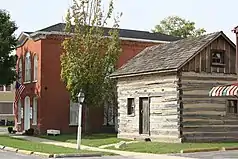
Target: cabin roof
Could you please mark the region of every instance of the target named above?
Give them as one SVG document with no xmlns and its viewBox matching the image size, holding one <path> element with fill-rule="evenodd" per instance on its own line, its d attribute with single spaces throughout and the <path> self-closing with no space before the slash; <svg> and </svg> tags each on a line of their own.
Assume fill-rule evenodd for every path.
<svg viewBox="0 0 238 159">
<path fill-rule="evenodd" d="M 149 47 L 146 48 L 130 60 L 115 72 L 111 74 L 112 79 L 113 78 L 130 75 L 131 76 L 139 74 L 157 72 L 177 71 L 181 67 L 185 64 L 199 52 L 209 44 L 220 36 L 222 36 L 225 38 L 235 47 L 235 45 L 221 30 L 220 32 L 216 32 L 204 35 L 197 37 L 191 37 L 173 42 L 164 44 L 161 44 Z"/>
</svg>

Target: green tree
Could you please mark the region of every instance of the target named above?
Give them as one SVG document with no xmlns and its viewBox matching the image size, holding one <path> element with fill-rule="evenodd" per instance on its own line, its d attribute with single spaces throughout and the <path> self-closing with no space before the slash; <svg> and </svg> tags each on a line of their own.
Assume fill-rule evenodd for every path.
<svg viewBox="0 0 238 159">
<path fill-rule="evenodd" d="M 15 81 L 16 74 L 15 70 L 16 60 L 15 55 L 11 55 L 12 51 L 15 49 L 17 42 L 16 38 L 14 35 L 15 30 L 16 32 L 17 27 L 15 23 L 16 22 L 11 21 L 11 19 L 10 14 L 3 10 L 0 10 L 0 85 L 7 85 L 13 83 L 14 79 Z"/>
<path fill-rule="evenodd" d="M 85 104 L 87 107 L 98 106 L 103 106 L 105 102 L 111 104 L 115 103 L 114 99 L 116 87 L 115 82 L 108 77 L 116 68 L 116 64 L 121 51 L 118 28 L 119 28 L 119 19 L 121 15 L 117 14 L 113 17 L 114 9 L 113 0 L 110 1 L 108 10 L 105 14 L 101 6 L 101 0 L 73 0 L 73 5 L 68 11 L 66 19 L 66 32 L 68 35 L 63 44 L 64 52 L 61 56 L 61 78 L 65 83 L 67 88 L 71 94 L 71 98 L 75 101 L 78 93 L 82 88 L 85 94 Z M 104 26 L 111 20 L 113 20 L 113 27 L 107 32 L 108 36 L 105 36 Z"/>
<path fill-rule="evenodd" d="M 181 18 L 177 16 L 170 16 L 160 21 L 160 24 L 155 26 L 155 28 L 151 31 L 153 32 L 157 32 L 162 33 L 179 37 L 186 38 L 192 36 L 192 37 L 196 37 L 201 35 L 205 33 L 207 31 L 203 28 L 196 29 L 195 24 L 195 22 L 192 22 L 188 20 Z"/>
</svg>

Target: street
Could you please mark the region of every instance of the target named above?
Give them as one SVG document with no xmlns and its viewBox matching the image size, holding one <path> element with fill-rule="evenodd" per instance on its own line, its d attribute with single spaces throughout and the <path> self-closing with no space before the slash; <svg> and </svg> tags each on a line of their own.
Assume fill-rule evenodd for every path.
<svg viewBox="0 0 238 159">
<path fill-rule="evenodd" d="M 36 156 L 30 155 L 24 155 L 17 153 L 11 152 L 1 151 L 0 149 L 0 159 L 44 159 L 44 158 Z M 129 157 L 115 156 L 105 156 L 103 157 L 87 157 L 87 159 L 134 159 L 133 157 Z M 75 158 L 72 157 L 68 158 L 63 158 L 66 159 L 78 159 L 80 158 Z"/>
<path fill-rule="evenodd" d="M 42 158 L 34 156 L 24 155 L 12 152 L 8 152 L 0 150 L 0 159 L 42 159 Z"/>
<path fill-rule="evenodd" d="M 174 158 L 172 157 L 173 155 L 175 159 L 179 159 L 180 157 L 187 158 L 187 157 L 191 159 L 191 158 L 202 159 L 237 159 L 238 157 L 238 151 L 226 151 L 222 152 L 205 152 L 197 153 L 179 154 L 171 154 L 171 157 L 168 158 Z M 0 150 L 0 159 L 44 159 L 44 158 L 36 156 L 30 155 L 24 155 L 16 153 L 3 151 Z M 149 157 L 143 156 L 127 157 L 119 156 L 105 156 L 101 157 L 87 157 L 87 159 L 149 159 L 152 157 L 148 156 Z M 63 158 L 66 159 L 79 159 L 79 156 L 78 158 L 74 158 L 70 157 L 72 158 Z M 168 157 L 162 157 L 165 159 Z"/>
<path fill-rule="evenodd" d="M 175 156 L 187 157 L 191 158 L 204 159 L 238 159 L 238 151 L 224 151 L 222 152 L 204 152 L 196 153 L 180 154 L 179 154 Z"/>
</svg>

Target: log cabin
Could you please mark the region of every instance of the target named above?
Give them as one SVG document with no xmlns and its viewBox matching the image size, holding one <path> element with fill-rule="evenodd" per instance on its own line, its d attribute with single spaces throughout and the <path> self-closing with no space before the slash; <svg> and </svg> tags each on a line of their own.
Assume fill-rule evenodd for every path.
<svg viewBox="0 0 238 159">
<path fill-rule="evenodd" d="M 117 80 L 118 104 L 118 138 L 139 139 L 144 139 L 149 138 L 153 141 L 170 142 L 205 142 L 228 141 L 233 141 L 238 139 L 238 119 L 237 112 L 230 108 L 237 107 L 237 100 L 233 97 L 221 97 L 213 98 L 208 95 L 211 88 L 218 85 L 230 84 L 237 80 L 236 65 L 236 45 L 221 31 L 194 38 L 188 38 L 165 44 L 148 47 L 126 63 L 110 76 Z"/>
</svg>

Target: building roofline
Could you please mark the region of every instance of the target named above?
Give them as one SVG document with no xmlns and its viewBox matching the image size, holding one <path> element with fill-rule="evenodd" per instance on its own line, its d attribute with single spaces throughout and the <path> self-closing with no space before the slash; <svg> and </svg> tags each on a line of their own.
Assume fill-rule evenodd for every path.
<svg viewBox="0 0 238 159">
<path fill-rule="evenodd" d="M 51 35 L 62 36 L 70 36 L 74 35 L 74 33 L 70 33 L 54 31 L 49 32 L 41 31 L 36 31 L 38 32 L 34 32 L 30 34 L 28 34 L 24 32 L 22 32 L 18 38 L 18 41 L 22 39 L 22 43 L 21 43 L 16 47 L 19 47 L 23 45 L 28 39 L 33 39 L 35 41 L 44 39 L 48 38 L 46 37 Z M 119 37 L 120 40 L 131 41 L 143 42 L 160 43 L 169 43 L 172 41 L 155 40 L 143 39 L 133 38 L 123 37 Z M 106 36 L 104 37 L 108 37 L 110 36 Z"/>
<path fill-rule="evenodd" d="M 174 69 L 170 69 L 158 70 L 143 72 L 131 73 L 121 74 L 115 75 L 111 74 L 109 77 L 113 79 L 120 78 L 131 77 L 144 75 L 148 75 L 162 73 L 176 72 L 179 70 L 175 68 Z"/>
</svg>

